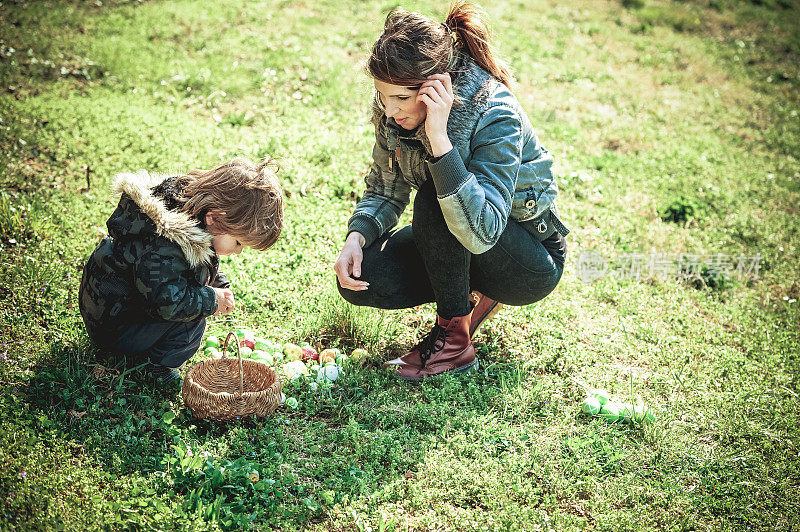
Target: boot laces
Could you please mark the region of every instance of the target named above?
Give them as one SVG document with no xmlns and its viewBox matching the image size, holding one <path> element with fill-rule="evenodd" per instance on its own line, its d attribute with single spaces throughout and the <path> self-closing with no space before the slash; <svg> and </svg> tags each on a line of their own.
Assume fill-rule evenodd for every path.
<svg viewBox="0 0 800 532">
<path fill-rule="evenodd" d="M 433 354 L 442 350 L 446 344 L 447 330 L 436 323 L 433 328 L 414 348 L 420 351 L 421 364 L 420 371 L 424 368 L 427 362 Z"/>
</svg>

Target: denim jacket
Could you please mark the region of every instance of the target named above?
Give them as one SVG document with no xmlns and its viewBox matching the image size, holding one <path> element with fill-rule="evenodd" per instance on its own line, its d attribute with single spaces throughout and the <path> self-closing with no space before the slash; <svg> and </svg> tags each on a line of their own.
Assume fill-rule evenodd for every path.
<svg viewBox="0 0 800 532">
<path fill-rule="evenodd" d="M 551 169 L 554 159 L 540 143 L 527 116 L 509 89 L 484 70 L 468 54 L 461 54 L 451 74 L 456 100 L 448 119 L 447 132 L 454 149 L 435 160 L 423 124 L 414 131 L 403 130 L 391 119 L 387 119 L 377 102 L 373 103 L 373 120 L 376 136 L 371 169 L 366 178 L 366 191 L 348 222 L 348 232 L 358 231 L 366 238 L 365 248 L 397 224 L 399 216 L 409 203 L 411 188 L 417 188 L 429 178 L 434 180 L 437 196 L 449 229 L 464 247 L 476 255 L 491 249 L 502 234 L 510 217 L 518 221 L 541 240 L 558 230 L 563 235 L 569 233 L 558 218 L 554 202 L 559 188 Z"/>
</svg>

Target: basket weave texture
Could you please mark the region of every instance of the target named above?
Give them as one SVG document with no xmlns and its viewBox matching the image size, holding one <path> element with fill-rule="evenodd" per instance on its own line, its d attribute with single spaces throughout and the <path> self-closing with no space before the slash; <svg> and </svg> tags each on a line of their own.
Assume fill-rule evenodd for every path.
<svg viewBox="0 0 800 532">
<path fill-rule="evenodd" d="M 227 336 L 223 345 L 221 358 L 202 361 L 190 367 L 184 380 L 182 391 L 183 400 L 195 417 L 218 421 L 226 421 L 242 416 L 256 415 L 263 417 L 275 411 L 280 406 L 282 385 L 276 371 L 267 364 L 253 360 L 242 359 L 239 350 L 239 340 L 235 333 L 231 332 Z M 234 337 L 238 358 L 228 358 L 226 354 L 230 338 Z"/>
</svg>

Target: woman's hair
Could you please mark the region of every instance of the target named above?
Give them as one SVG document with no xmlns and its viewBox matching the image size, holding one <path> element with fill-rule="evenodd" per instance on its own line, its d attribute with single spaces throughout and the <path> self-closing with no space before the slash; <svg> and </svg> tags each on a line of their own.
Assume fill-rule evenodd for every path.
<svg viewBox="0 0 800 532">
<path fill-rule="evenodd" d="M 278 167 L 274 161 L 269 159 L 256 164 L 245 158 L 236 158 L 210 170 L 195 170 L 177 178 L 176 185 L 182 193 L 183 210 L 200 218 L 210 211 L 223 212 L 223 216 L 215 218 L 215 227 L 222 233 L 234 236 L 244 244 L 263 251 L 273 245 L 279 236 L 283 226 L 283 196 L 276 174 Z"/>
<path fill-rule="evenodd" d="M 491 42 L 491 31 L 486 13 L 479 6 L 459 0 L 452 3 L 444 23 L 439 23 L 424 15 L 399 8 L 393 9 L 387 16 L 383 32 L 373 46 L 367 69 L 373 78 L 395 85 L 410 86 L 418 85 L 431 75 L 451 72 L 455 65 L 456 47 L 470 55 L 481 67 L 507 86 L 511 83 L 512 76 L 506 63 L 495 55 Z"/>
</svg>

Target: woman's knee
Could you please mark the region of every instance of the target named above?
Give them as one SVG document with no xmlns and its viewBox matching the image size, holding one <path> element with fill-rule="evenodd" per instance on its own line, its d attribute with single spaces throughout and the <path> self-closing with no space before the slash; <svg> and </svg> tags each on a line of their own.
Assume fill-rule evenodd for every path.
<svg viewBox="0 0 800 532">
<path fill-rule="evenodd" d="M 337 277 L 336 282 L 337 289 L 342 298 L 349 303 L 358 306 L 368 306 L 366 300 L 364 296 L 364 291 L 356 291 L 348 289 L 343 288 L 339 282 Z"/>
</svg>

